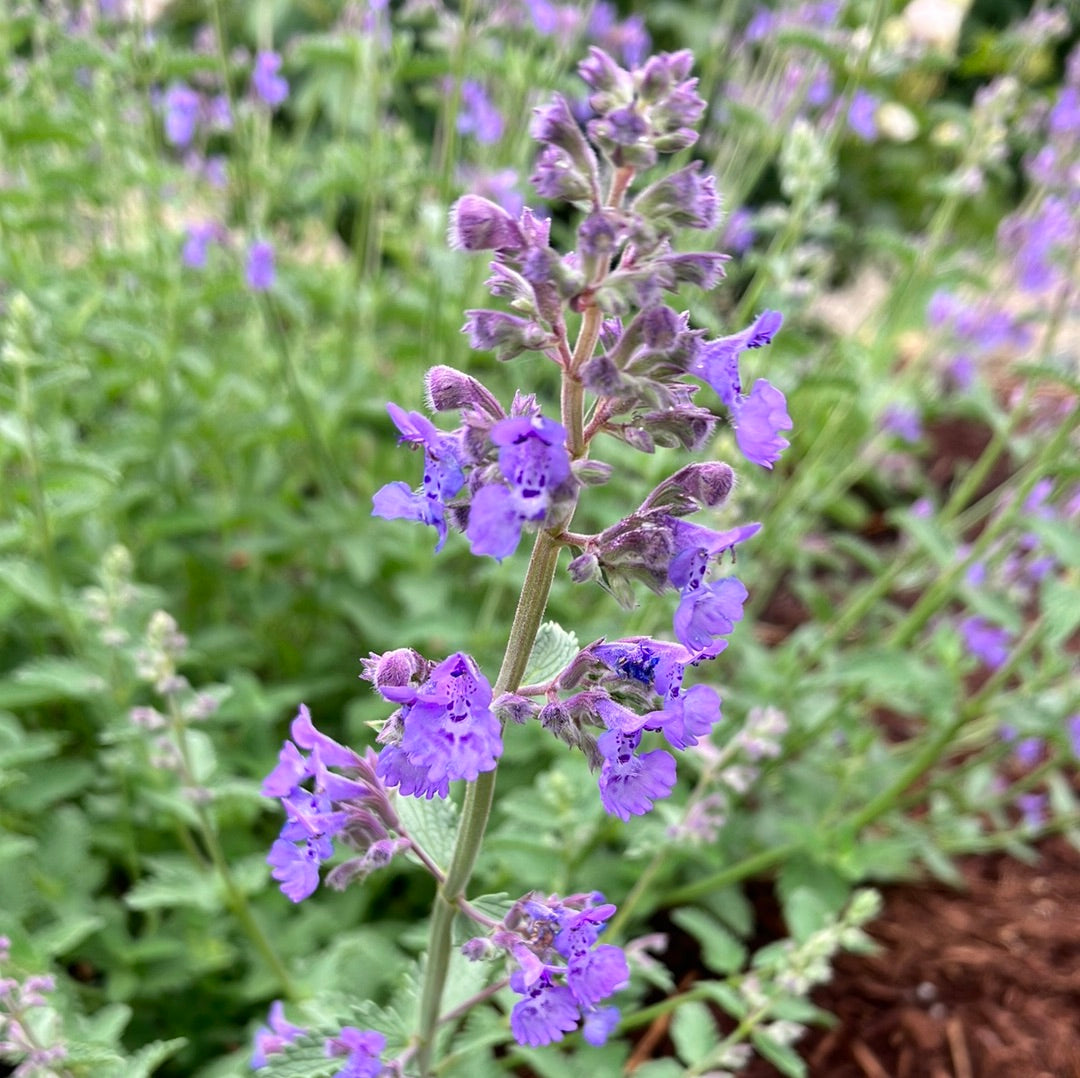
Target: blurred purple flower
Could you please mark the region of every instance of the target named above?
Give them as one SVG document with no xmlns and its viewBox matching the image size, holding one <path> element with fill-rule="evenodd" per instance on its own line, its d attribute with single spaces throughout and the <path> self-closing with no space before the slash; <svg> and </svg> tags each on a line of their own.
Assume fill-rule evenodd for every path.
<svg viewBox="0 0 1080 1078">
<path fill-rule="evenodd" d="M 256 241 L 249 249 L 246 268 L 246 278 L 248 286 L 252 291 L 261 292 L 269 290 L 273 285 L 275 278 L 275 252 L 271 244 L 265 241 Z"/>
<path fill-rule="evenodd" d="M 1036 737 L 1027 737 L 1016 742 L 1013 749 L 1013 755 L 1018 765 L 1024 768 L 1032 768 L 1042 756 L 1044 745 L 1043 739 Z"/>
<path fill-rule="evenodd" d="M 215 221 L 192 224 L 188 226 L 181 256 L 183 264 L 189 268 L 200 269 L 205 267 L 210 243 L 219 238 L 221 231 L 220 227 Z"/>
<path fill-rule="evenodd" d="M 1023 824 L 1027 829 L 1036 830 L 1042 827 L 1046 820 L 1048 801 L 1047 795 L 1042 793 L 1026 793 L 1020 795 L 1016 801 L 1016 806 L 1021 811 Z"/>
<path fill-rule="evenodd" d="M 966 647 L 971 654 L 993 669 L 999 668 L 1008 659 L 1011 635 L 1007 630 L 988 623 L 978 616 L 971 616 L 960 623 L 960 629 Z"/>
<path fill-rule="evenodd" d="M 336 1072 L 334 1078 L 377 1078 L 385 1072 L 380 1057 L 386 1046 L 385 1036 L 375 1031 L 358 1029 L 354 1027 L 345 1026 L 337 1037 L 326 1038 L 325 1053 L 328 1058 L 347 1056 L 344 1066 Z"/>
<path fill-rule="evenodd" d="M 278 73 L 282 63 L 282 58 L 278 53 L 271 51 L 262 51 L 257 54 L 251 80 L 252 89 L 256 97 L 272 109 L 278 108 L 289 95 L 289 82 Z"/>
<path fill-rule="evenodd" d="M 911 444 L 918 442 L 922 435 L 921 415 L 914 409 L 893 403 L 886 409 L 881 418 L 881 426 L 883 430 Z"/>
<path fill-rule="evenodd" d="M 254 1036 L 254 1048 L 251 1060 L 251 1067 L 256 1070 L 266 1065 L 268 1056 L 282 1052 L 285 1047 L 307 1032 L 305 1028 L 291 1024 L 285 1019 L 282 1001 L 276 999 L 269 1008 L 268 1025 L 259 1027 Z"/>
<path fill-rule="evenodd" d="M 1075 759 L 1080 760 L 1080 713 L 1076 713 L 1066 720 L 1066 730 L 1070 740 L 1070 745 L 1071 751 Z"/>
<path fill-rule="evenodd" d="M 164 124 L 166 140 L 172 145 L 181 148 L 187 147 L 195 136 L 201 108 L 201 99 L 198 93 L 182 82 L 170 87 L 164 98 Z"/>
<path fill-rule="evenodd" d="M 461 108 L 456 119 L 456 126 L 459 133 L 465 135 L 472 135 L 482 144 L 496 143 L 502 136 L 504 126 L 502 117 L 489 98 L 482 84 L 474 80 L 464 80 L 461 87 Z"/>
<path fill-rule="evenodd" d="M 743 255 L 752 245 L 756 237 L 753 225 L 753 213 L 744 207 L 732 212 L 727 219 L 722 241 L 720 246 L 729 250 L 738 255 Z"/>
<path fill-rule="evenodd" d="M 875 117 L 877 108 L 879 103 L 877 98 L 865 90 L 859 89 L 854 93 L 849 107 L 847 119 L 848 125 L 855 134 L 864 141 L 872 141 L 877 137 L 878 131 Z"/>
</svg>

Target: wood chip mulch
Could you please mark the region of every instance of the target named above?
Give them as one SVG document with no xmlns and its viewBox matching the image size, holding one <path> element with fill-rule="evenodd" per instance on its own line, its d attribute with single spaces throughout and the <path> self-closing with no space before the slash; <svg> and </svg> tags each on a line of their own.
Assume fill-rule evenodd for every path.
<svg viewBox="0 0 1080 1078">
<path fill-rule="evenodd" d="M 901 886 L 886 888 L 883 914 L 869 929 L 883 950 L 875 957 L 844 955 L 837 962 L 833 981 L 814 996 L 814 1001 L 840 1018 L 837 1027 L 810 1032 L 799 1047 L 812 1075 L 822 1078 L 1080 1078 L 1080 853 L 1059 836 L 1040 843 L 1038 862 L 1029 865 L 1000 853 L 968 857 L 959 863 L 967 888 L 959 892 L 940 886 Z M 777 1073 L 758 1060 L 745 1074 L 757 1078 Z"/>
</svg>

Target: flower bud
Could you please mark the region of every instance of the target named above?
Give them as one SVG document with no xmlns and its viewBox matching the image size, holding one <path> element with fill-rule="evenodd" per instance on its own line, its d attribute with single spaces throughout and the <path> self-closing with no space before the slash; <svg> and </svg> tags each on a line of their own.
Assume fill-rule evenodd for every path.
<svg viewBox="0 0 1080 1078">
<path fill-rule="evenodd" d="M 485 309 L 466 310 L 466 321 L 461 331 L 468 334 L 471 347 L 478 350 L 493 350 L 500 361 L 508 360 L 527 350 L 541 350 L 549 341 L 549 334 L 534 322 L 498 311 Z"/>
<path fill-rule="evenodd" d="M 508 212 L 490 200 L 472 194 L 461 197 L 451 208 L 447 238 L 449 245 L 455 249 L 470 251 L 487 250 L 519 250 L 526 245 L 521 229 Z"/>
<path fill-rule="evenodd" d="M 429 369 L 425 376 L 426 399 L 430 410 L 437 412 L 472 409 L 484 412 L 497 420 L 505 418 L 505 412 L 493 394 L 476 379 L 447 365 L 438 365 Z"/>
</svg>

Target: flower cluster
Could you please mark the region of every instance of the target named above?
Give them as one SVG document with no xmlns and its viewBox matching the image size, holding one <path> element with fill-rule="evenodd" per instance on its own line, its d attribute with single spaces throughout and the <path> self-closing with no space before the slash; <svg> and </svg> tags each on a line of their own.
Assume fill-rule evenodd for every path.
<svg viewBox="0 0 1080 1078">
<path fill-rule="evenodd" d="M 48 975 L 30 975 L 21 980 L 11 976 L 0 976 L 0 1060 L 19 1064 L 10 1072 L 17 1076 L 55 1073 L 57 1066 L 68 1056 L 68 1049 L 62 1042 L 57 1031 L 47 1038 L 50 1043 L 43 1043 L 46 1023 L 35 1022 L 29 1015 L 29 1011 L 48 1006 L 47 995 L 55 990 L 54 978 Z M 10 953 L 10 939 L 0 935 L 0 967 L 7 965 Z"/>
<path fill-rule="evenodd" d="M 385 1049 L 386 1040 L 383 1035 L 375 1031 L 346 1026 L 337 1035 L 325 1038 L 324 1050 L 327 1058 L 345 1058 L 342 1067 L 334 1073 L 334 1078 L 378 1078 L 384 1071 L 381 1055 Z M 254 1036 L 254 1045 L 250 1066 L 256 1070 L 268 1065 L 270 1056 L 285 1052 L 288 1046 L 307 1034 L 307 1029 L 290 1023 L 285 1017 L 282 1001 L 275 1001 L 270 1008 L 267 1025 L 259 1027 Z"/>
<path fill-rule="evenodd" d="M 474 781 L 480 773 L 492 770 L 502 752 L 500 724 L 491 708 L 492 688 L 470 655 L 459 652 L 434 665 L 409 648 L 365 659 L 363 677 L 371 681 L 383 698 L 401 706 L 384 725 L 378 739 L 384 746 L 378 758 L 376 773 L 387 786 L 397 787 L 402 794 L 427 798 L 448 795 L 450 780 Z"/>
<path fill-rule="evenodd" d="M 463 425 L 451 433 L 441 431 L 419 412 L 407 412 L 391 402 L 387 408 L 400 433 L 399 442 L 424 451 L 423 485 L 415 492 L 402 482 L 389 483 L 375 493 L 373 514 L 388 519 L 409 519 L 434 527 L 438 536 L 436 551 L 443 549 L 450 525 L 465 532 L 474 554 L 503 559 L 515 551 L 525 527 L 550 527 L 557 523 L 559 509 L 572 501 L 576 485 L 565 446 L 566 432 L 560 424 L 542 416 L 532 397 L 517 397 L 508 416 L 492 395 L 477 381 L 449 367 L 437 367 L 428 373 L 429 398 L 435 411 L 461 410 Z"/>
<path fill-rule="evenodd" d="M 510 1017 L 511 1031 L 518 1043 L 539 1046 L 558 1041 L 581 1024 L 587 1043 L 602 1045 L 619 1022 L 618 1008 L 597 1006 L 629 982 L 627 957 L 618 946 L 598 942 L 606 921 L 615 913 L 615 906 L 604 902 L 601 893 L 589 893 L 559 898 L 555 894 L 545 899 L 531 893 L 516 903 L 488 940 L 478 938 L 465 944 L 463 953 L 474 958 L 484 955 L 492 945 L 506 953 L 516 967 L 510 975 L 510 987 L 522 997 L 513 1007 Z"/>
<path fill-rule="evenodd" d="M 333 838 L 339 837 L 362 854 L 335 867 L 326 881 L 338 889 L 388 863 L 396 853 L 412 846 L 376 773 L 376 755 L 370 749 L 363 757 L 316 730 L 307 707 L 302 704 L 290 728 L 291 740 L 285 741 L 277 764 L 261 785 L 262 796 L 280 799 L 287 819 L 267 858 L 284 894 L 296 903 L 311 895 L 319 884 L 319 868 L 334 852 Z"/>
</svg>

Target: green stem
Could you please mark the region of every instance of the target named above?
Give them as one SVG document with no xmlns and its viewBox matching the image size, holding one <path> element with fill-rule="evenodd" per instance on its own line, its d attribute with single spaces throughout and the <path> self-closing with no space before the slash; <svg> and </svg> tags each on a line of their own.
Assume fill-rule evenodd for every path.
<svg viewBox="0 0 1080 1078">
<path fill-rule="evenodd" d="M 427 1077 L 432 1071 L 432 1054 L 451 953 L 451 928 L 458 900 L 463 897 L 480 849 L 493 804 L 496 770 L 483 773 L 467 790 L 455 847 L 443 884 L 438 888 L 432 913 L 426 967 L 420 1005 L 417 1057 L 420 1074 Z M 502 665 L 493 688 L 495 697 L 514 690 L 520 685 L 547 602 L 561 546 L 549 532 L 540 531 L 537 535 L 510 631 Z"/>
<path fill-rule="evenodd" d="M 286 996 L 293 1000 L 299 999 L 299 994 L 288 971 L 268 937 L 255 917 L 246 896 L 237 883 L 220 843 L 214 823 L 205 805 L 195 798 L 193 805 L 198 823 L 199 834 L 212 864 L 224 886 L 230 907 L 247 935 L 273 972 Z M 168 715 L 170 730 L 180 758 L 183 782 L 190 790 L 197 787 L 188 749 L 185 724 L 175 695 L 168 695 Z"/>
</svg>

